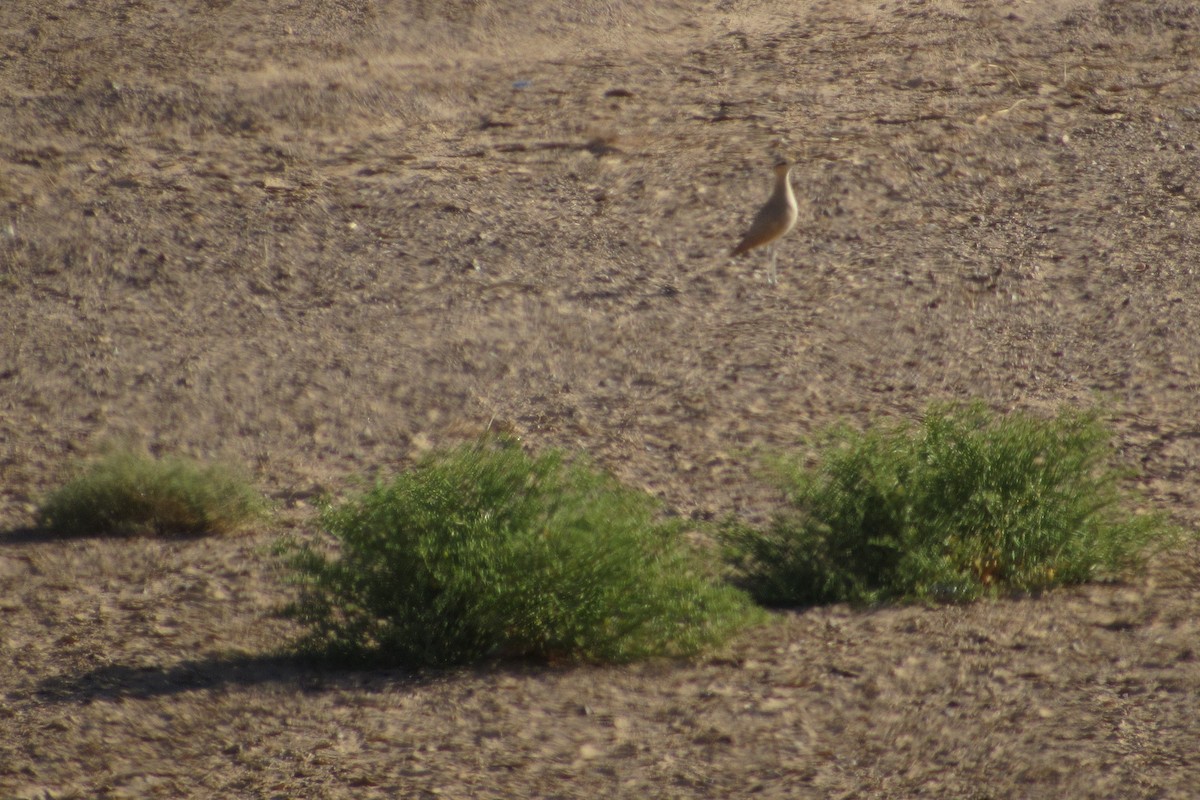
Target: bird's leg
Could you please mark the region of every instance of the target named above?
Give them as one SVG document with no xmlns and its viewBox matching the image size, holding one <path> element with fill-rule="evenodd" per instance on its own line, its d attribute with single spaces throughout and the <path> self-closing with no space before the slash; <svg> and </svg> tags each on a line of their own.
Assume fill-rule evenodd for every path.
<svg viewBox="0 0 1200 800">
<path fill-rule="evenodd" d="M 768 284 L 773 285 L 777 284 L 777 279 L 776 264 L 778 245 L 772 242 L 771 248 L 771 257 L 768 274 Z"/>
</svg>

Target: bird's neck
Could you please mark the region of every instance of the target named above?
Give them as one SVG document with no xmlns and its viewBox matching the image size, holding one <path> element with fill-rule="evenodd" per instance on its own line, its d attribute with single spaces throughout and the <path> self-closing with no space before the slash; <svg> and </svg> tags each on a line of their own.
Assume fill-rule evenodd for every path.
<svg viewBox="0 0 1200 800">
<path fill-rule="evenodd" d="M 796 205 L 795 197 L 789 180 L 790 170 L 777 174 L 775 193 L 786 197 L 788 204 L 794 206 Z"/>
</svg>

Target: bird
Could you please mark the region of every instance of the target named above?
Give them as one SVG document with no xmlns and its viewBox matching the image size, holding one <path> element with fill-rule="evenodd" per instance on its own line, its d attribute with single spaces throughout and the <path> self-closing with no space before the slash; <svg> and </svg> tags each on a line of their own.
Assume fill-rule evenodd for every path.
<svg viewBox="0 0 1200 800">
<path fill-rule="evenodd" d="M 777 241 L 794 227 L 798 216 L 797 202 L 789 178 L 792 164 L 787 161 L 780 161 L 774 167 L 775 185 L 770 197 L 758 212 L 750 226 L 739 243 L 731 252 L 731 257 L 736 257 L 754 248 L 764 245 L 771 244 L 771 259 L 768 274 L 768 283 L 773 285 L 777 282 L 776 273 Z"/>
</svg>

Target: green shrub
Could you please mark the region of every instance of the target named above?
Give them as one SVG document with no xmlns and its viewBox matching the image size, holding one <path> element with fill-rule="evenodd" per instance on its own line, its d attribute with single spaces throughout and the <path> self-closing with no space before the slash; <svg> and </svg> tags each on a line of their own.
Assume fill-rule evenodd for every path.
<svg viewBox="0 0 1200 800">
<path fill-rule="evenodd" d="M 788 606 L 843 601 L 870 603 L 888 600 L 967 600 L 1002 590 L 1032 591 L 1055 584 L 1084 582 L 1137 564 L 1151 541 L 1168 541 L 1173 533 L 1160 514 L 1127 514 L 1120 481 L 1124 473 L 1112 466 L 1111 436 L 1093 412 L 1066 411 L 1049 421 L 1018 413 L 999 418 L 977 404 L 965 408 L 931 407 L 916 428 L 902 424 L 859 432 L 843 427 L 827 430 L 816 442 L 814 463 L 788 456 L 774 460 L 769 469 L 787 502 L 765 529 L 729 522 L 722 535 L 748 589 L 765 605 Z"/>
<path fill-rule="evenodd" d="M 66 535 L 128 534 L 151 533 L 173 535 L 219 534 L 229 532 L 261 514 L 264 507 L 262 499 L 239 475 L 222 466 L 201 464 L 182 458 L 156 459 L 127 450 L 115 450 L 89 463 L 72 479 L 47 497 L 38 511 L 38 524 L 42 528 Z"/>
<path fill-rule="evenodd" d="M 724 639 L 756 614 L 744 593 L 706 580 L 696 555 L 681 543 L 679 524 L 660 521 L 655 500 L 556 452 L 531 458 L 510 441 L 499 439 L 431 456 L 409 471 L 321 515 L 329 546 L 285 540 L 280 546 L 300 587 L 299 599 L 284 611 L 310 628 L 300 647 L 321 656 L 416 666 L 462 664 L 496 657 L 619 662 L 657 655 L 684 656 Z"/>
</svg>

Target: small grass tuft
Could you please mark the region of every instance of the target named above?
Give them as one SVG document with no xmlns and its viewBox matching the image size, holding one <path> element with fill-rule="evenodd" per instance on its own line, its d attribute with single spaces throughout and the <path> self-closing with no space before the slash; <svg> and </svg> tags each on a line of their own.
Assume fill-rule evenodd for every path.
<svg viewBox="0 0 1200 800">
<path fill-rule="evenodd" d="M 752 594 L 766 606 L 799 606 L 842 601 L 873 603 L 895 600 L 965 601 L 1001 591 L 1031 592 L 1056 584 L 1081 583 L 1138 565 L 1151 542 L 1169 543 L 1176 533 L 1161 515 L 1129 513 L 1120 482 L 1126 473 L 1113 466 L 1112 436 L 1093 411 L 1065 411 L 1050 421 L 1019 413 L 999 418 L 979 403 L 965 407 L 931 406 L 917 427 L 902 424 L 858 431 L 838 426 L 817 437 L 813 462 L 799 457 L 777 457 L 768 470 L 785 494 L 786 506 L 762 529 L 731 521 L 721 532 L 731 557 Z"/>
<path fill-rule="evenodd" d="M 330 535 L 327 545 L 285 540 L 279 545 L 300 588 L 299 599 L 284 611 L 310 628 L 300 649 L 318 657 L 413 666 L 443 666 L 499 658 L 601 662 L 622 662 L 654 656 L 686 656 L 721 641 L 759 614 L 741 591 L 709 581 L 696 554 L 682 543 L 679 523 L 661 520 L 657 502 L 649 495 L 621 486 L 611 477 L 557 452 L 529 456 L 509 438 L 488 438 L 476 445 L 430 455 L 414 468 L 322 514 L 322 526 Z"/>
<path fill-rule="evenodd" d="M 74 478 L 48 496 L 38 511 L 38 527 L 64 535 L 152 534 L 190 536 L 227 533 L 260 516 L 265 507 L 262 497 L 240 476 L 230 469 L 217 465 L 206 465 L 182 458 L 155 459 L 129 450 L 113 450 L 83 467 Z"/>
</svg>

